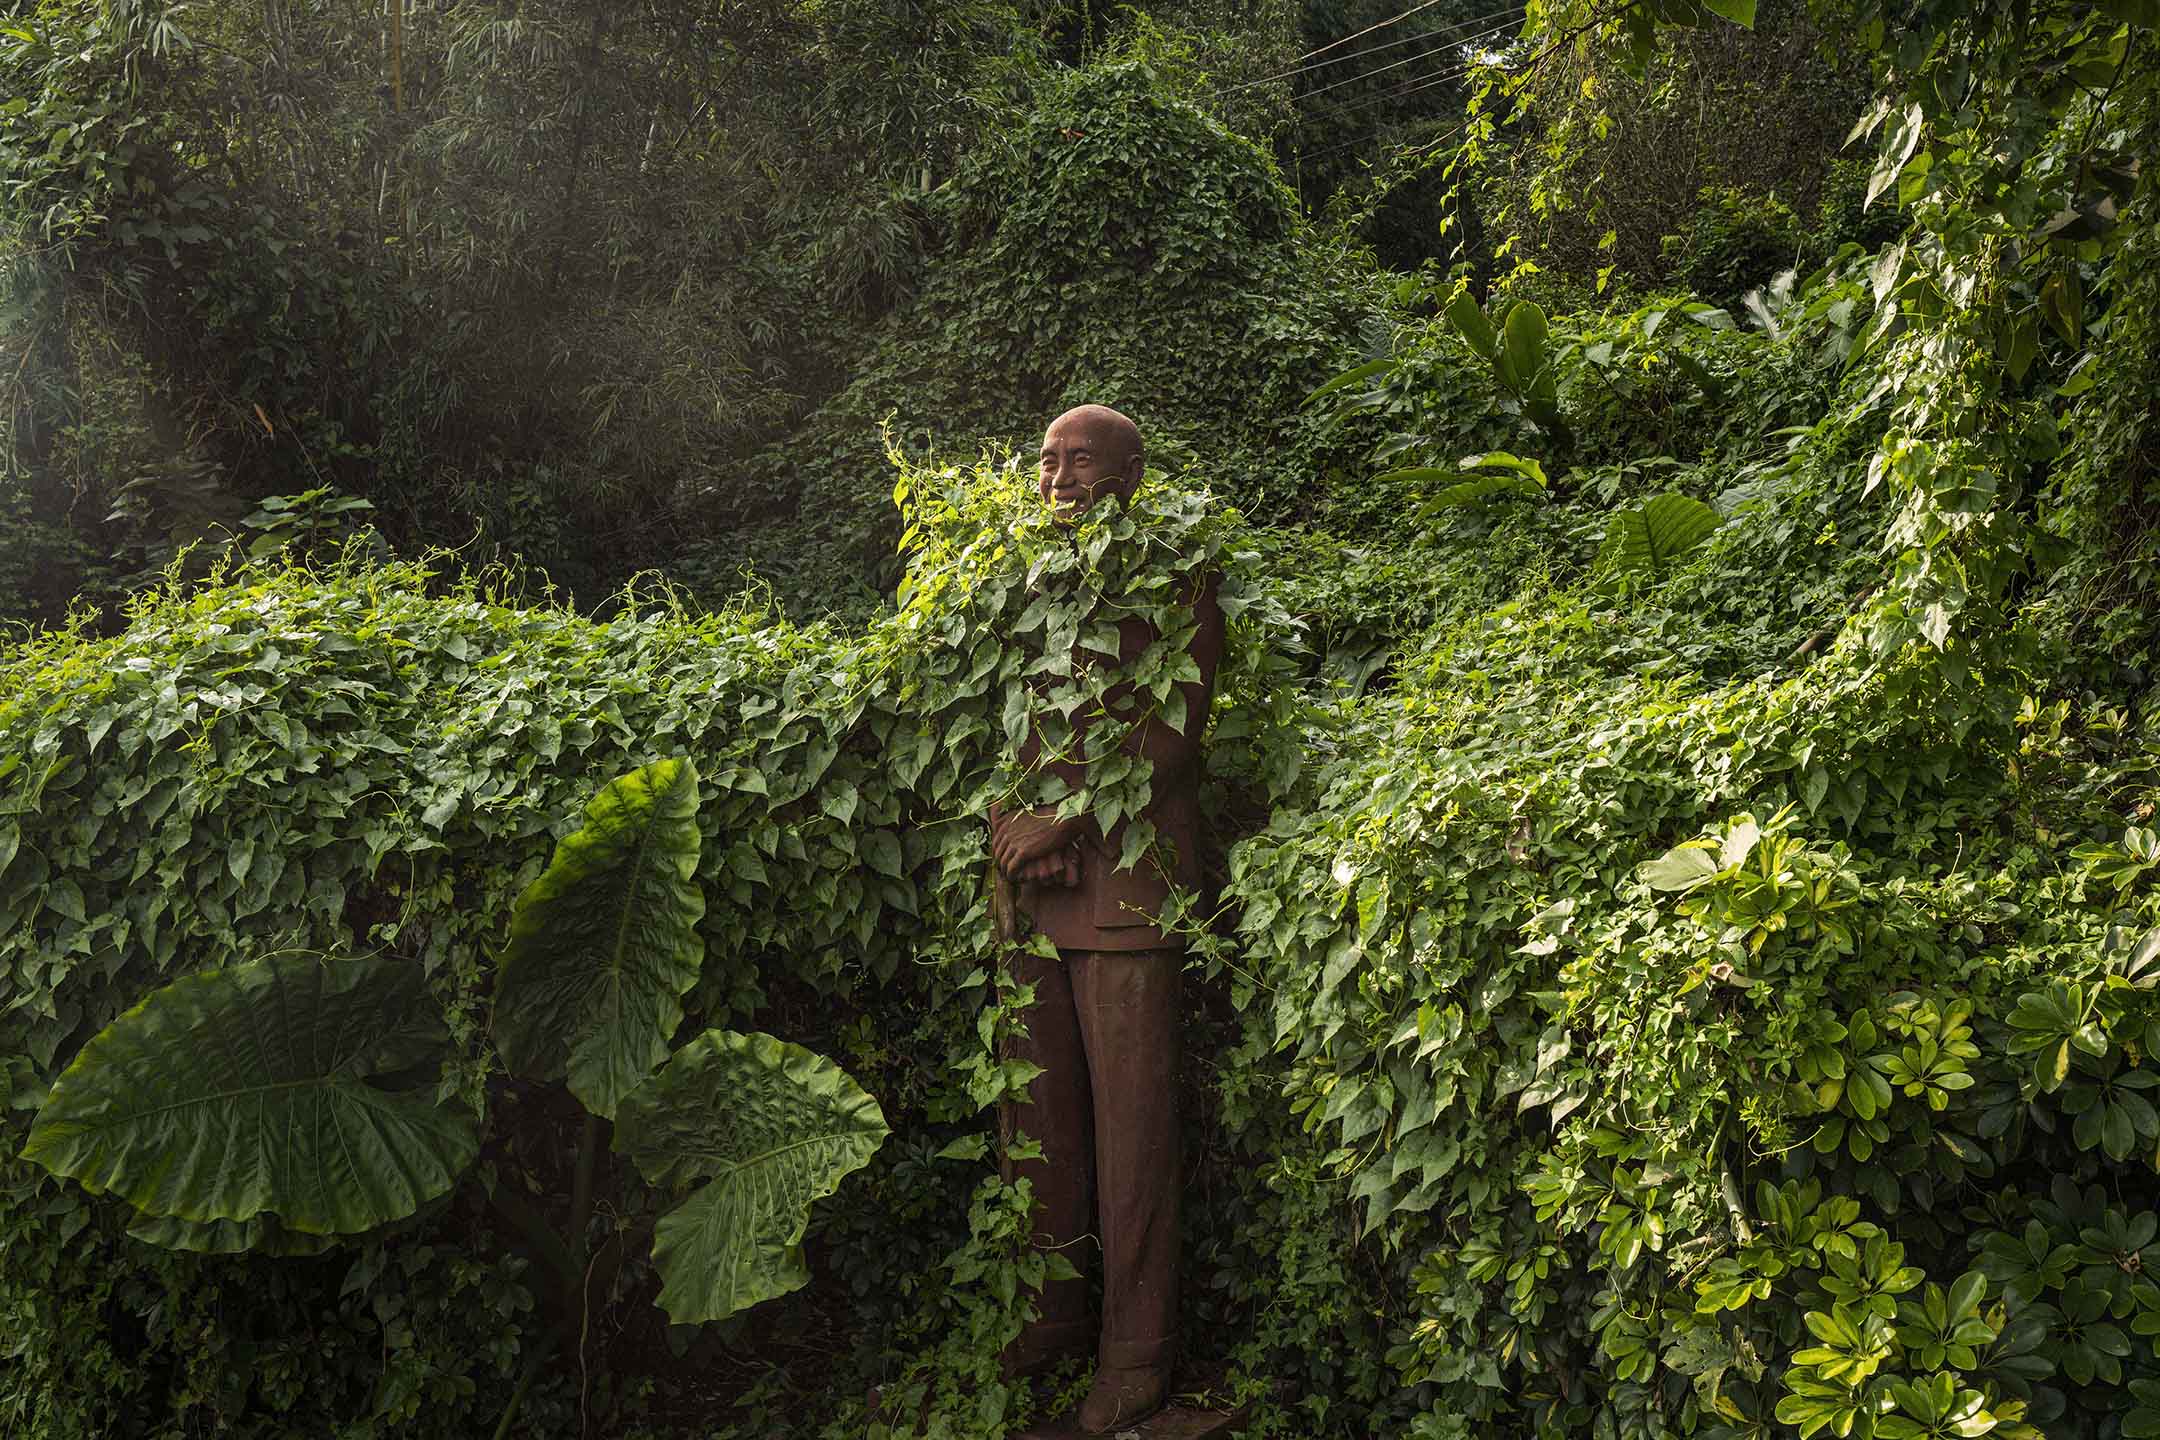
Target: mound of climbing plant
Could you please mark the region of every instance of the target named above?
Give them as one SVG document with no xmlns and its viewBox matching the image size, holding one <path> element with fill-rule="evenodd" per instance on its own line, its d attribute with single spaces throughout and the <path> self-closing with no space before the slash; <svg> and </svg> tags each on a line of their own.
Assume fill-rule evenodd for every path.
<svg viewBox="0 0 2160 1440">
<path fill-rule="evenodd" d="M 252 569 L 147 597 L 109 637 L 82 626 L 32 638 L 0 660 L 0 1051 L 17 1134 L 127 1204 L 10 1163 L 0 1214 L 0 1311 L 16 1336 L 0 1416 L 30 1433 L 124 1433 L 169 1423 L 268 1435 L 421 1425 L 458 1435 L 517 1402 L 541 1433 L 573 1433 L 593 1403 L 626 1432 L 991 1438 L 1035 1413 L 994 1367 L 1047 1267 L 1025 1247 L 1026 1196 L 988 1173 L 985 1109 L 1029 1077 L 998 1048 L 1028 997 L 993 984 L 982 817 L 995 800 L 1139 814 L 1150 782 L 1120 742 L 1147 715 L 1209 730 L 1210 887 L 1176 907 L 1189 938 L 1187 1334 L 1203 1377 L 1273 1437 L 2145 1437 L 2159 1434 L 2160 729 L 2154 723 L 2152 417 L 2160 387 L 2149 4 L 1827 15 L 1881 91 L 1853 137 L 1904 232 L 1879 250 L 1821 244 L 1813 273 L 1760 276 L 1730 310 L 1681 293 L 1589 299 L 1589 276 L 1405 276 L 1389 324 L 1356 327 L 1331 284 L 1285 315 L 1259 303 L 1316 243 L 1242 143 L 1122 70 L 1064 90 L 932 206 L 947 254 L 816 426 L 802 513 L 786 465 L 758 463 L 793 538 L 863 556 L 886 522 L 858 504 L 874 427 L 924 366 L 917 404 L 995 430 L 1069 387 L 1128 382 L 1170 396 L 1158 459 L 1192 458 L 1315 529 L 1257 529 L 1181 481 L 1058 526 L 1008 463 L 899 467 L 902 582 L 859 630 L 783 624 L 751 603 L 704 615 L 637 593 L 593 619 L 399 563 Z M 403 1165 L 396 1183 L 271 1198 L 292 1164 L 157 1167 L 61 1128 L 92 1070 L 145 1075 L 181 1032 L 204 1035 L 202 1076 L 245 1061 Z M 767 1131 L 695 1097 L 798 1095 L 825 1053 L 877 1095 L 893 1135 L 794 1232 L 733 1248 Z M 1750 22 L 1751 5 L 1561 6 L 1531 15 L 1532 57 L 1571 49 L 1592 107 L 1675 26 Z M 1148 349 L 1028 299 L 1065 291 L 1049 231 L 1099 260 L 1071 294 L 1177 288 Z M 1175 715 L 1185 592 L 1215 572 L 1231 631 L 1213 716 Z M 1470 190 L 1526 90 L 1501 57 L 1446 169 Z M 1237 381 L 1183 340 L 1235 334 L 1282 352 Z M 333 1044 L 248 1050 L 271 995 Z M 1081 785 L 1014 764 L 1029 733 L 1080 762 Z M 1171 205 L 1041 207 L 1112 180 Z M 304 1355 L 228 1316 L 256 1292 L 276 1329 L 323 1339 Z M 1129 671 L 1105 668 L 1126 617 L 1162 637 Z M 757 1331 L 661 1324 L 759 1302 Z M 840 1131 L 868 1115 L 837 1085 L 813 1110 Z M 626 771 L 648 777 L 643 800 L 581 807 Z M 1232 398 L 1233 460 L 1197 437 Z M 229 1154 L 241 1115 L 187 1113 Z M 1206 267 L 1212 230 L 1235 239 L 1242 267 Z"/>
<path fill-rule="evenodd" d="M 981 1111 L 1018 1078 L 988 1043 L 1008 1015 L 991 1003 L 983 815 L 995 797 L 1138 813 L 1150 780 L 1119 743 L 1152 713 L 1192 728 L 1210 717 L 1174 713 L 1193 583 L 1214 573 L 1240 656 L 1223 667 L 1217 749 L 1223 785 L 1257 794 L 1289 784 L 1298 764 L 1279 643 L 1293 632 L 1233 549 L 1241 522 L 1203 496 L 1153 478 L 1135 500 L 1059 526 L 1015 466 L 990 463 L 905 473 L 899 496 L 910 530 L 911 573 L 894 614 L 861 637 L 790 629 L 752 611 L 697 617 L 649 602 L 602 624 L 464 589 L 438 597 L 420 568 L 368 563 L 320 575 L 265 569 L 146 602 L 119 636 L 50 635 L 11 656 L 7 772 L 42 777 L 7 794 L 10 1079 L 34 1161 L 125 1199 L 134 1235 L 198 1252 L 322 1252 L 326 1238 L 394 1226 L 474 1226 L 541 1269 L 545 1344 L 579 1338 L 588 1309 L 640 1290 L 682 1322 L 709 1320 L 812 1280 L 799 1246 L 805 1205 L 864 1159 L 882 1130 L 878 1107 L 795 1040 L 854 1049 L 910 1151 L 981 1133 Z M 931 1326 L 972 1304 L 1014 1326 L 1027 1292 L 1010 1287 L 1010 1202 L 983 1200 L 984 1255 L 946 1270 L 947 1251 L 970 1244 L 966 1161 L 916 1173 L 906 1205 L 936 1204 L 938 1250 L 865 1231 L 850 1243 L 904 1284 L 949 1296 L 910 1322 Z M 1015 768 L 1016 739 L 1032 728 L 1083 763 L 1084 790 Z M 823 997 L 786 1041 L 738 1036 L 728 1022 L 793 994 Z M 868 1049 L 844 1022 L 873 1006 L 904 1017 L 908 1062 Z M 1163 640 L 1122 670 L 1102 629 L 1135 614 L 1155 623 Z M 102 1217 L 65 1191 L 25 1184 L 59 1212 Z M 561 1082 L 578 1104 L 558 1125 L 545 1095 Z M 998 1341 L 989 1332 L 953 1364 L 987 1365 Z M 1074 720 L 1111 704 L 1077 751 Z M 799 1166 L 762 1160 L 784 1135 Z M 865 1179 L 890 1195 L 908 1170 Z"/>
</svg>

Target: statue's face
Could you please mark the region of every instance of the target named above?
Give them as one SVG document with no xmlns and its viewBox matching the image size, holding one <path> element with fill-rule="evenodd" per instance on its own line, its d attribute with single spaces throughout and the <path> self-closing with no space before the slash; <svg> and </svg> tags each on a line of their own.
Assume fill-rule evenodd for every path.
<svg viewBox="0 0 2160 1440">
<path fill-rule="evenodd" d="M 1082 411 L 1069 412 L 1051 423 L 1042 442 L 1038 485 L 1040 494 L 1062 519 L 1073 518 L 1112 493 L 1128 494 L 1138 479 L 1139 460 L 1130 438 L 1121 436 L 1115 419 Z"/>
</svg>

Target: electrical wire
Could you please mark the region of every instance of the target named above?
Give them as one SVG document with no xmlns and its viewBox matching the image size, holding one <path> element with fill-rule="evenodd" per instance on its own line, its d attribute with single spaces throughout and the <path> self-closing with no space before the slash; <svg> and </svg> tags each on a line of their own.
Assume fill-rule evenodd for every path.
<svg viewBox="0 0 2160 1440">
<path fill-rule="evenodd" d="M 1301 162 L 1318 162 L 1334 155 L 1359 148 L 1371 140 L 1377 132 L 1368 132 L 1356 139 L 1308 154 L 1301 154 L 1296 158 Z M 1429 150 L 1459 135 L 1465 127 L 1459 124 L 1434 139 L 1404 148 L 1395 158 Z"/>
<path fill-rule="evenodd" d="M 1438 4 L 1441 0 L 1425 0 L 1411 9 L 1395 16 L 1387 18 L 1351 35 L 1340 38 L 1297 57 L 1299 63 L 1399 22 Z"/>
<path fill-rule="evenodd" d="M 1405 95 L 1463 78 L 1480 67 L 1485 62 L 1474 60 L 1466 64 L 1417 75 L 1404 82 L 1379 93 L 1334 108 L 1331 113 L 1337 117 L 1349 115 L 1398 99 Z M 1349 148 L 1339 145 L 1331 149 Z M 1360 140 L 1348 143 L 1359 144 Z"/>
<path fill-rule="evenodd" d="M 1339 56 L 1308 65 L 1304 64 L 1270 75 L 1220 88 L 1215 93 L 1219 95 L 1234 93 L 1349 61 L 1369 57 L 1398 46 L 1435 38 L 1449 31 L 1467 31 L 1490 21 L 1511 18 L 1523 8 L 1519 3 L 1433 31 L 1426 31 L 1392 40 L 1352 54 Z"/>
<path fill-rule="evenodd" d="M 1511 18 L 1477 34 L 1451 38 L 1429 49 L 1381 67 L 1320 86 L 1297 97 L 1299 102 L 1303 103 L 1337 88 L 1365 80 L 1394 69 L 1450 51 L 1460 46 L 1474 45 L 1500 34 L 1515 23 Z"/>
<path fill-rule="evenodd" d="M 1336 113 L 1347 114 L 1395 98 L 1463 78 L 1479 68 L 1479 62 L 1474 62 L 1436 74 L 1417 77 L 1414 83 L 1409 83 L 1378 96 L 1369 97 Z M 1348 150 L 1358 148 L 1371 140 L 1379 132 L 1372 129 L 1349 141 L 1336 144 L 1314 152 L 1298 152 L 1299 161 L 1319 161 Z M 1458 126 L 1439 139 L 1415 148 L 1428 148 L 1460 131 L 1462 127 Z"/>
</svg>

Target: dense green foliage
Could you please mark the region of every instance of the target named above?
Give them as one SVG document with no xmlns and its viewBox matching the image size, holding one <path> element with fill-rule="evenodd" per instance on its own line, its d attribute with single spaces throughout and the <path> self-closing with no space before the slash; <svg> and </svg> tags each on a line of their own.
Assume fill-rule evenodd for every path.
<svg viewBox="0 0 2160 1440">
<path fill-rule="evenodd" d="M 741 492 L 764 503 L 737 513 L 737 534 L 688 561 L 693 574 L 730 574 L 745 561 L 792 599 L 858 575 L 865 581 L 850 599 L 874 607 L 893 579 L 890 480 L 880 439 L 913 454 L 972 452 L 983 435 L 1026 442 L 1045 417 L 1085 401 L 1121 406 L 1143 427 L 1154 461 L 1174 465 L 1255 514 L 1301 514 L 1300 480 L 1332 459 L 1328 437 L 1299 419 L 1299 402 L 1329 374 L 1360 314 L 1378 308 L 1379 278 L 1312 232 L 1267 159 L 1251 144 L 1166 95 L 1153 72 L 1128 62 L 1074 72 L 1049 81 L 1026 119 L 973 154 L 933 209 L 945 242 L 919 290 L 872 332 L 849 385 L 757 463 L 760 484 Z"/>
<path fill-rule="evenodd" d="M 1222 743 L 1223 760 L 1284 780 L 1294 757 L 1267 674 L 1269 613 L 1229 561 L 1232 522 L 1191 494 L 1153 491 L 1129 514 L 1094 514 L 1069 543 L 1010 467 L 918 474 L 906 495 L 917 553 L 905 607 L 857 640 L 792 630 L 750 611 L 700 619 L 657 608 L 599 625 L 559 612 L 430 597 L 422 571 L 366 568 L 321 579 L 294 572 L 149 602 L 114 640 L 60 633 L 27 646 L 9 671 L 28 688 L 7 713 L 10 738 L 47 755 L 44 780 L 8 820 L 8 870 L 12 1077 L 20 1095 L 40 1094 L 75 1042 L 133 1004 L 143 983 L 210 963 L 293 951 L 379 950 L 428 974 L 464 1049 L 445 1063 L 438 1095 L 489 1117 L 484 1163 L 498 1189 L 512 1170 L 548 1174 L 548 1121 L 477 1042 L 499 933 L 513 934 L 503 975 L 533 967 L 516 994 L 543 993 L 558 966 L 544 918 L 609 844 L 620 805 L 600 805 L 543 872 L 547 832 L 573 817 L 566 800 L 654 743 L 689 752 L 710 793 L 694 809 L 695 906 L 681 906 L 708 958 L 682 1003 L 696 1024 L 716 1024 L 800 986 L 885 1014 L 905 1048 L 893 1055 L 854 1026 L 818 1033 L 899 1091 L 883 1099 L 919 1126 L 968 1123 L 1009 1081 L 977 1024 L 989 949 L 980 816 L 990 797 L 1020 793 L 1011 739 L 1031 724 L 1062 745 L 1074 706 L 1130 680 L 1141 707 L 1088 733 L 1101 781 L 1077 801 L 1138 809 L 1148 778 L 1116 746 L 1169 692 L 1192 621 L 1172 614 L 1193 573 L 1227 568 L 1220 590 L 1245 656 L 1221 680 L 1249 713 L 1246 744 Z M 664 1189 L 696 1176 L 662 1137 L 726 1166 L 727 1136 L 692 1132 L 632 1094 L 623 1139 L 649 1184 L 616 1173 L 611 1235 L 655 1225 L 659 1275 L 624 1257 L 622 1294 L 665 1280 L 669 1257 L 700 1243 L 742 1190 L 715 1181 L 671 1221 Z M 910 1323 L 915 1337 L 973 1308 L 1012 1315 L 1011 1272 L 968 1256 L 964 1193 L 932 1181 L 948 1211 L 923 1248 L 875 1227 L 840 1252 L 905 1293 L 974 1282 Z M 1165 639 L 1122 675 L 1073 668 L 1097 595 L 1158 621 Z M 725 1052 L 680 1052 L 652 1083 L 673 1095 L 732 1067 Z M 448 1434 L 503 1405 L 464 1367 L 447 1376 L 468 1398 L 435 1418 Z M 548 1075 L 565 1062 L 527 1049 L 498 1007 L 494 1029 L 504 1063 Z M 647 975 L 669 940 L 622 964 L 583 945 L 578 963 L 621 975 Z M 875 1183 L 903 1191 L 928 1158 L 920 1140 Z M 133 855 L 166 855 L 171 885 L 132 885 Z M 936 1376 L 971 1375 L 988 1363 L 994 1347 L 960 1347 Z M 753 1290 L 794 1268 L 782 1255 L 744 1260 Z M 1010 1206 L 984 1214 L 978 1247 L 1011 1239 Z M 47 1423 L 64 1391 L 41 1388 L 17 1399 Z M 93 962 L 116 935 L 142 938 L 113 970 Z M 263 1424 L 300 1423 L 307 1412 L 265 1398 Z M 862 1195 L 863 1219 L 922 1208 Z M 1017 681 L 1029 668 L 1070 682 L 1032 690 Z M 416 764 L 441 786 L 415 805 Z M 197 738 L 185 752 L 159 741 L 184 726 Z"/>
<path fill-rule="evenodd" d="M 130 1217 L 11 1159 L 0 1209 L 0 1319 L 20 1338 L 0 1385 L 0 1425 L 51 1434 L 466 1434 L 501 1411 L 562 1311 L 543 1231 L 610 1257 L 573 1365 L 539 1375 L 523 1412 L 537 1432 L 991 1437 L 1045 1401 L 994 1376 L 1045 1263 L 1019 1245 L 1024 1199 L 990 1176 L 985 1109 L 1020 1079 L 996 1048 L 1028 997 L 992 986 L 981 813 L 1000 797 L 1137 813 L 1150 783 L 1117 738 L 1175 692 L 1184 587 L 1218 570 L 1231 632 L 1208 751 L 1209 892 L 1191 897 L 1186 1348 L 1195 1373 L 1279 1436 L 2138 1437 L 2160 1434 L 2160 1101 L 2160 752 L 2153 414 L 2160 395 L 2160 244 L 2149 165 L 2160 98 L 2152 5 L 1826 5 L 1761 17 L 1746 0 L 1541 5 L 1475 86 L 1453 143 L 1308 217 L 1255 136 L 1297 145 L 1270 88 L 1245 108 L 1207 68 L 1316 46 L 1356 27 L 1308 9 L 1306 44 L 1178 11 L 1201 37 L 1072 10 L 997 47 L 959 45 L 873 81 L 839 41 L 868 15 L 783 9 L 728 59 L 829 24 L 801 62 L 881 104 L 922 94 L 965 122 L 897 212 L 863 198 L 919 162 L 866 151 L 864 180 L 771 196 L 796 170 L 755 168 L 698 201 L 799 236 L 908 216 L 905 277 L 799 321 L 815 364 L 754 370 L 785 416 L 729 429 L 678 508 L 532 502 L 510 548 L 632 512 L 669 527 L 675 578 L 579 612 L 512 574 L 328 548 L 343 515 L 368 514 L 396 544 L 465 537 L 391 499 L 420 475 L 363 446 L 340 475 L 368 513 L 296 474 L 243 530 L 315 543 L 315 558 L 158 582 L 123 614 L 32 634 L 0 660 L 0 1041 L 18 1136 L 64 1066 L 147 992 L 213 965 L 362 951 L 422 972 L 451 1042 L 432 1100 L 484 1119 L 472 1177 L 389 1231 L 311 1255 L 176 1255 L 126 1235 Z M 519 1042 L 487 1023 L 512 912 L 600 780 L 678 754 L 704 778 L 683 908 L 706 962 L 651 1012 L 691 1035 L 748 1023 L 841 1062 L 891 1119 L 893 1139 L 812 1213 L 808 1284 L 742 1326 L 667 1329 L 650 1303 L 698 1216 L 666 1217 L 693 1176 L 648 1154 L 653 1128 L 634 1091 L 582 1225 L 570 1168 L 586 1113 L 515 1073 Z M 15 291 L 94 326 L 45 331 L 24 485 L 111 484 L 142 396 L 186 394 L 113 312 L 38 264 Z M 38 25 L 117 26 L 5 62 L 53 67 L 3 120 L 49 196 L 81 193 L 55 106 L 211 74 L 156 51 L 154 7 L 51 5 Z M 1139 417 L 1157 470 L 1135 503 L 1060 532 L 998 446 L 1081 398 Z M 482 326 L 429 364 L 547 406 L 586 392 Z M 543 143 L 538 183 L 413 191 L 475 250 L 519 201 L 570 181 Z M 833 253 L 713 260 L 715 286 L 817 311 Z M 697 106 L 665 87 L 659 124 L 595 110 L 593 197 L 629 182 L 640 135 L 686 135 Z M 1101 705 L 1083 793 L 1015 772 L 1017 740 Z M 1368 255 L 1415 194 L 1468 266 L 1389 274 Z M 1106 606 L 1152 618 L 1166 638 L 1124 676 L 1083 663 Z M 651 410 L 574 412 L 592 453 L 656 442 Z M 492 447 L 535 476 L 552 441 L 491 421 L 445 474 Z M 507 246 L 490 304 L 571 297 Z M 591 362 L 715 367 L 652 329 Z M 563 267 L 603 266 L 598 211 L 563 205 Z M 688 324 L 702 303 L 644 274 L 618 293 Z M 708 1083 L 722 1047 L 692 1041 L 651 1085 Z M 225 381 L 250 445 L 297 428 Z M 83 540 L 48 507 L 9 566 Z M 71 211 L 89 276 L 118 225 Z M 706 609 L 747 560 L 772 589 Z M 343 341 L 303 347 L 303 369 L 378 353 Z M 363 389 L 312 371 L 291 383 L 347 406 Z M 536 1226 L 494 1205 L 512 1176 Z M 641 257 L 699 229 L 638 234 Z M 472 134 L 519 135 L 477 108 Z"/>
</svg>

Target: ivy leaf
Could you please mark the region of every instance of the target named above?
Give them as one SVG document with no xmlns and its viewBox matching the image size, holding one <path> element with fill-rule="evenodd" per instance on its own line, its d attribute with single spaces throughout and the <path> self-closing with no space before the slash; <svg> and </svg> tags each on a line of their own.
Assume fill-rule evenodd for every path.
<svg viewBox="0 0 2160 1440">
<path fill-rule="evenodd" d="M 697 775 L 690 761 L 658 761 L 608 783 L 585 808 L 585 825 L 559 843 L 548 869 L 520 895 L 513 910 L 511 938 L 497 979 L 492 1032 L 505 1064 L 512 1072 L 537 1080 L 568 1079 L 569 1087 L 587 1107 L 604 1117 L 666 1057 L 668 1042 L 683 1017 L 679 997 L 696 984 L 704 949 L 697 928 L 706 906 L 695 880 L 699 851 Z"/>
<path fill-rule="evenodd" d="M 1696 842 L 1688 842 L 1643 865 L 1638 873 L 1653 889 L 1661 891 L 1685 891 L 1715 876 L 1721 868 L 1709 849 Z"/>
<path fill-rule="evenodd" d="M 448 1047 L 447 1032 L 418 965 L 396 960 L 323 960 L 313 955 L 288 955 L 196 973 L 157 990 L 91 1040 L 59 1078 L 32 1126 L 24 1157 L 97 1193 L 114 1192 L 147 1215 L 206 1225 L 275 1216 L 283 1228 L 318 1235 L 350 1234 L 402 1218 L 449 1189 L 478 1148 L 473 1126 L 463 1114 L 434 1101 L 433 1075 Z M 183 1227 L 150 1226 L 141 1237 L 194 1250 L 233 1241 Z"/>
<path fill-rule="evenodd" d="M 2041 286 L 2039 300 L 2043 314 L 2069 344 L 2078 344 L 2082 336 L 2083 308 L 2082 286 L 2075 271 L 2062 271 L 2050 276 Z"/>
<path fill-rule="evenodd" d="M 1925 116 L 1921 106 L 1916 101 L 1904 110 L 1886 135 L 1881 153 L 1868 183 L 1863 208 L 1870 206 L 1881 193 L 1894 183 L 1918 146 L 1925 127 Z"/>
<path fill-rule="evenodd" d="M 889 1132 L 879 1105 L 830 1060 L 769 1035 L 709 1030 L 675 1053 L 652 1079 L 623 1099 L 615 1144 L 656 1187 L 697 1187 L 657 1221 L 652 1253 L 663 1284 L 658 1303 L 677 1324 L 716 1320 L 802 1286 L 810 1278 L 800 1250 L 812 1203 L 869 1160 Z"/>
</svg>

